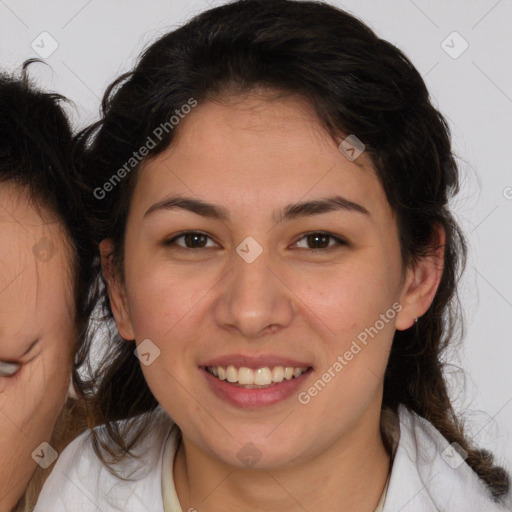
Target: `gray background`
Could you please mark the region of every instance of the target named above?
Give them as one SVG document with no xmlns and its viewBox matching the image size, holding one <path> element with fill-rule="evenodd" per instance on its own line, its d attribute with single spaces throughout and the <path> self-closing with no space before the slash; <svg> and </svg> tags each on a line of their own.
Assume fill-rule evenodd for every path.
<svg viewBox="0 0 512 512">
<path fill-rule="evenodd" d="M 468 419 L 467 428 L 479 445 L 494 450 L 500 462 L 512 461 L 512 335 L 512 277 L 509 268 L 512 252 L 512 178 L 510 152 L 512 145 L 512 30 L 512 0 L 451 1 L 395 0 L 385 2 L 352 0 L 343 2 L 330 2 L 353 13 L 367 23 L 381 36 L 401 48 L 411 59 L 425 79 L 435 103 L 449 121 L 463 177 L 463 188 L 454 204 L 458 219 L 466 231 L 470 248 L 469 259 L 461 289 L 467 328 L 465 342 L 447 358 L 453 365 L 450 375 L 457 410 L 465 411 Z M 105 88 L 118 74 L 129 69 L 140 50 L 160 35 L 177 26 L 194 14 L 224 2 L 162 0 L 149 2 L 110 0 L 54 1 L 0 0 L 0 64 L 3 69 L 14 70 L 28 57 L 39 57 L 32 44 L 41 52 L 57 48 L 46 59 L 52 69 L 37 65 L 33 73 L 43 86 L 58 91 L 73 100 L 74 106 L 69 111 L 76 128 L 97 119 L 99 102 Z"/>
</svg>

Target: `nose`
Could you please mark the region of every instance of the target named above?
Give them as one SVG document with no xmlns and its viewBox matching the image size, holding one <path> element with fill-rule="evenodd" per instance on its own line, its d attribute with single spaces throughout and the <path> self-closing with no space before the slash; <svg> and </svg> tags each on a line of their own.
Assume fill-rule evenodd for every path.
<svg viewBox="0 0 512 512">
<path fill-rule="evenodd" d="M 256 339 L 267 334 L 272 334 L 291 324 L 294 315 L 293 294 L 287 285 L 285 276 L 280 275 L 278 264 L 271 259 L 268 251 L 264 250 L 254 261 L 244 258 L 237 253 L 233 254 L 233 264 L 232 269 L 223 281 L 221 293 L 215 305 L 215 320 L 221 328 L 231 331 L 235 331 L 246 338 Z"/>
</svg>

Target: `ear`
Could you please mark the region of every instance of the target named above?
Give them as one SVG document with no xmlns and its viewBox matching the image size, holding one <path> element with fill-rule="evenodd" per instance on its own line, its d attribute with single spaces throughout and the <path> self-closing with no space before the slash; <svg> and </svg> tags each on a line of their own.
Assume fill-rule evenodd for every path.
<svg viewBox="0 0 512 512">
<path fill-rule="evenodd" d="M 111 308 L 114 315 L 119 333 L 124 339 L 131 340 L 135 339 L 124 283 L 122 283 L 117 272 L 114 265 L 114 246 L 111 239 L 106 239 L 100 242 L 100 249 L 102 268 L 107 284 L 108 291 Z"/>
<path fill-rule="evenodd" d="M 436 231 L 429 254 L 418 259 L 411 267 L 407 269 L 405 281 L 402 291 L 400 303 L 402 308 L 397 316 L 396 329 L 403 330 L 410 328 L 414 324 L 415 318 L 422 316 L 429 308 L 436 294 L 442 275 L 444 266 L 445 232 L 444 228 L 439 225 Z"/>
</svg>

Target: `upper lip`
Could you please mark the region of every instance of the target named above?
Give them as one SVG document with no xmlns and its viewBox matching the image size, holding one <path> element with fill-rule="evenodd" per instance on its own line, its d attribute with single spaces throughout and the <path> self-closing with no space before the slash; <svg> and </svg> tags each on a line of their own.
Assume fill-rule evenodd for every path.
<svg viewBox="0 0 512 512">
<path fill-rule="evenodd" d="M 272 368 L 276 366 L 307 368 L 311 366 L 309 363 L 287 357 L 269 354 L 254 355 L 234 354 L 217 357 L 209 360 L 200 366 L 209 367 L 225 366 L 232 365 L 239 368 L 244 367 L 255 369 L 266 367 Z"/>
</svg>

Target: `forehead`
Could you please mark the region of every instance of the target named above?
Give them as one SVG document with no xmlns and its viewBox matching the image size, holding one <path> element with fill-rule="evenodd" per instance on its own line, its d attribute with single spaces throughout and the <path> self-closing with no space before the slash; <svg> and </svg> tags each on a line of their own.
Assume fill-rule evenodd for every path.
<svg viewBox="0 0 512 512">
<path fill-rule="evenodd" d="M 53 218 L 49 214 L 34 206 L 24 191 L 12 185 L 3 183 L 0 187 L 0 237 L 2 241 L 0 248 L 0 338 L 3 346 L 17 336 L 25 333 L 29 336 L 37 335 L 34 331 L 45 330 L 55 323 L 69 317 L 72 304 L 72 275 L 69 243 L 62 225 Z"/>
<path fill-rule="evenodd" d="M 326 131 L 314 111 L 305 100 L 295 96 L 272 98 L 259 94 L 250 94 L 245 96 L 205 102 L 199 105 L 180 121 L 175 139 L 168 149 L 142 166 L 134 196 L 134 203 L 156 198 L 173 191 L 185 192 L 215 201 L 248 208 L 256 201 L 265 207 L 264 202 L 274 200 L 293 202 L 306 196 L 325 195 L 335 189 L 355 200 L 365 198 L 374 208 L 387 209 L 387 202 L 382 187 L 369 159 L 363 152 L 355 161 L 349 161 L 338 148 L 338 142 Z"/>
</svg>

